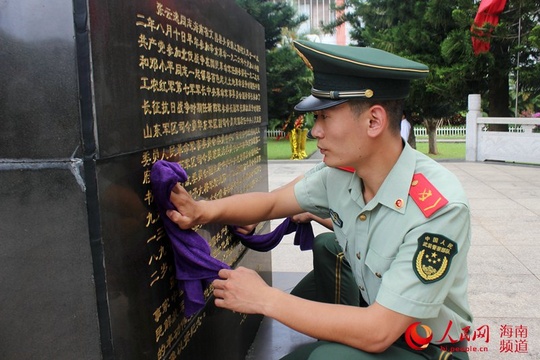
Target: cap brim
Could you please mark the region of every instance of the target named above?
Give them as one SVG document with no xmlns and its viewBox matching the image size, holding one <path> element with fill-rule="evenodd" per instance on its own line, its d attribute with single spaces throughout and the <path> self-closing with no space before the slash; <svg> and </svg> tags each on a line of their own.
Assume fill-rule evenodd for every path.
<svg viewBox="0 0 540 360">
<path fill-rule="evenodd" d="M 330 99 L 318 98 L 312 95 L 304 99 L 294 107 L 295 110 L 301 112 L 308 112 L 321 110 L 336 106 L 345 102 L 349 99 L 332 100 Z"/>
</svg>

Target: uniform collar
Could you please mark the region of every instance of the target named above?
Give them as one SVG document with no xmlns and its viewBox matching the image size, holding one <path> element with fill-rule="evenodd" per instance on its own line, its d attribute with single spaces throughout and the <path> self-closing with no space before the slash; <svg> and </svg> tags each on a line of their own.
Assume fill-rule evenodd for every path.
<svg viewBox="0 0 540 360">
<path fill-rule="evenodd" d="M 365 210 L 371 210 L 379 204 L 404 214 L 407 204 L 409 191 L 416 164 L 416 157 L 413 149 L 406 143 L 400 156 L 381 186 L 373 199 L 365 206 Z M 349 191 L 353 199 L 358 202 L 364 204 L 362 193 L 362 186 L 361 179 L 355 176 L 350 184 Z"/>
</svg>

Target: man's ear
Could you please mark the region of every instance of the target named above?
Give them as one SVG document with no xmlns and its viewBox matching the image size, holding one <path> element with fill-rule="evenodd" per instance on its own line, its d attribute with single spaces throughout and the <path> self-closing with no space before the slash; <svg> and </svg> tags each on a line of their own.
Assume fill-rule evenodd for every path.
<svg viewBox="0 0 540 360">
<path fill-rule="evenodd" d="M 388 121 L 386 111 L 382 106 L 378 105 L 373 105 L 369 110 L 370 122 L 368 130 L 368 135 L 372 137 L 376 137 L 380 135 L 388 126 Z"/>
</svg>

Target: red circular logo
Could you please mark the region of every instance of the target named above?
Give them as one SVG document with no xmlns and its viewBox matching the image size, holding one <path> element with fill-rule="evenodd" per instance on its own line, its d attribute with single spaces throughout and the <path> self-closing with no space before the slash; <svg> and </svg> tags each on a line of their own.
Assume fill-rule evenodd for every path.
<svg viewBox="0 0 540 360">
<path fill-rule="evenodd" d="M 421 324 L 421 322 L 415 322 L 408 327 L 405 333 L 405 340 L 409 347 L 415 350 L 422 350 L 428 347 L 429 344 L 433 337 L 432 329 L 426 325 Z"/>
</svg>

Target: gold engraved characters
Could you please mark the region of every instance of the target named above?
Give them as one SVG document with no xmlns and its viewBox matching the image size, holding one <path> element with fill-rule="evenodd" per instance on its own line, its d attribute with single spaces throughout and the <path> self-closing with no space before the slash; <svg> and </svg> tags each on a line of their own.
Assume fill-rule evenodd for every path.
<svg viewBox="0 0 540 360">
<path fill-rule="evenodd" d="M 261 90 L 259 57 L 244 47 L 213 30 L 158 2 L 155 15 L 138 14 L 135 22 L 138 32 L 137 46 L 140 51 L 137 64 L 140 71 L 139 89 L 142 95 L 141 114 L 147 123 L 142 130 L 143 139 L 163 138 L 213 129 L 218 130 L 262 123 Z"/>
<path fill-rule="evenodd" d="M 221 33 L 158 1 L 152 14 L 138 13 L 134 19 L 136 32 L 135 44 L 138 53 L 130 65 L 136 73 L 140 120 L 141 139 L 153 147 L 156 140 L 170 145 L 143 151 L 140 161 L 143 170 L 140 182 L 146 190 L 141 196 L 148 209 L 143 223 L 148 234 L 145 242 L 147 253 L 146 264 L 148 277 L 146 281 L 149 289 L 157 294 L 168 294 L 151 314 L 155 325 L 156 359 L 174 360 L 182 357 L 182 352 L 203 323 L 206 316 L 204 312 L 193 319 L 186 319 L 183 314 L 183 293 L 177 289 L 171 249 L 158 212 L 153 205 L 153 197 L 150 187 L 150 169 L 157 160 L 180 162 L 188 174 L 188 180 L 182 185 L 196 198 L 216 199 L 238 193 L 253 191 L 262 183 L 264 174 L 261 128 L 263 116 L 260 60 L 257 54 Z M 231 265 L 241 257 L 245 248 L 233 238 L 226 226 L 215 224 L 194 229 L 209 242 L 214 257 Z M 211 288 L 205 290 L 205 298 L 211 297 Z"/>
<path fill-rule="evenodd" d="M 168 250 L 166 233 L 159 220 L 158 212 L 153 206 L 153 195 L 150 189 L 149 176 L 152 165 L 158 160 L 179 161 L 190 176 L 184 185 L 192 195 L 210 199 L 220 198 L 235 193 L 253 191 L 262 180 L 263 171 L 259 129 L 249 129 L 241 131 L 208 137 L 142 152 L 140 163 L 143 168 L 141 182 L 146 188 L 141 197 L 148 209 L 145 219 L 145 227 L 152 233 L 145 239 L 149 253 L 147 260 L 149 278 L 148 285 L 150 289 L 164 286 L 170 290 L 172 295 L 163 300 L 163 304 L 154 310 L 153 317 L 155 324 L 155 341 L 158 346 L 157 359 L 162 359 L 174 345 L 178 343 L 168 358 L 178 358 L 204 320 L 204 313 L 191 323 L 182 314 L 183 304 L 181 300 L 183 294 L 177 289 L 173 265 L 167 261 Z M 197 231 L 207 237 L 212 250 L 212 256 L 232 265 L 243 253 L 244 247 L 234 240 L 226 225 L 208 229 L 199 227 Z M 210 289 L 206 289 L 205 297 L 210 296 Z"/>
</svg>

